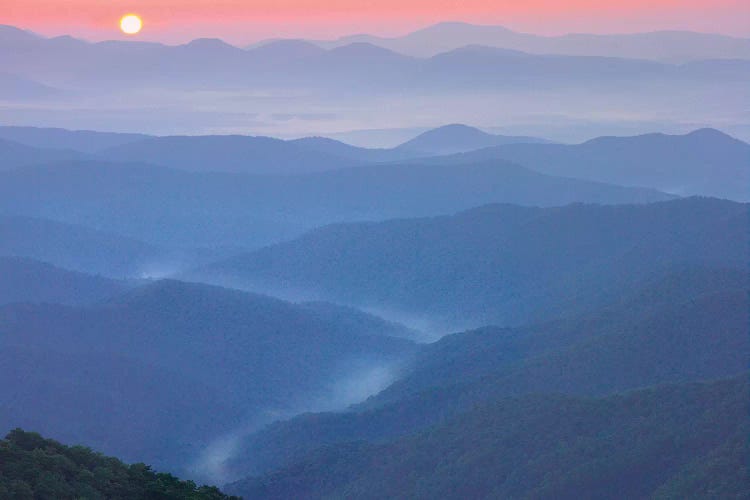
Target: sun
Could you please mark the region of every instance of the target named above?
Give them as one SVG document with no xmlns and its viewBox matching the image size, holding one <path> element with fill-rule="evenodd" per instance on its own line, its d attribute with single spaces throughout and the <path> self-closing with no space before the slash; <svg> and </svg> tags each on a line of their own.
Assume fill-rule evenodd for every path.
<svg viewBox="0 0 750 500">
<path fill-rule="evenodd" d="M 123 33 L 130 35 L 134 35 L 140 32 L 142 28 L 143 23 L 140 17 L 134 14 L 129 14 L 122 17 L 120 21 L 120 27 Z"/>
</svg>

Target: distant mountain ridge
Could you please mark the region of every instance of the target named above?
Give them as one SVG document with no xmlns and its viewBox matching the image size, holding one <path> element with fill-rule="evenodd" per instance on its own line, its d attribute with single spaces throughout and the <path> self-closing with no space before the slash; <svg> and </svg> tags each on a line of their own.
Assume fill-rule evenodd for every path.
<svg viewBox="0 0 750 500">
<path fill-rule="evenodd" d="M 123 291 L 126 287 L 125 283 L 101 277 L 78 272 L 69 271 L 41 262 L 19 257 L 10 257 L 0 256 L 0 305 L 12 303 L 54 303 L 68 305 L 90 304 L 104 300 Z"/>
<path fill-rule="evenodd" d="M 683 64 L 686 60 L 699 61 L 721 59 L 724 65 L 735 69 L 721 73 L 724 81 L 743 82 L 749 73 L 746 41 L 699 36 L 698 47 L 705 40 L 717 45 L 695 57 L 669 57 L 680 64 L 651 61 L 655 50 L 645 49 L 639 53 L 623 54 L 617 50 L 618 41 L 595 53 L 586 50 L 563 52 L 546 50 L 530 53 L 468 39 L 459 44 L 452 43 L 437 52 L 421 58 L 410 56 L 376 45 L 384 40 L 354 41 L 318 50 L 298 41 L 277 41 L 246 51 L 218 40 L 200 39 L 176 47 L 155 43 L 111 41 L 91 43 L 69 37 L 47 38 L 16 35 L 0 39 L 0 55 L 5 63 L 5 71 L 55 87 L 74 89 L 126 89 L 134 84 L 177 89 L 209 89 L 265 88 L 269 85 L 289 89 L 298 88 L 337 92 L 350 95 L 456 90 L 467 87 L 475 89 L 522 88 L 530 82 L 545 87 L 590 85 L 595 82 L 623 85 L 633 81 L 672 81 L 676 83 L 715 81 L 715 70 L 701 65 Z M 608 38 L 582 41 L 584 49 Z M 664 47 L 663 41 L 658 38 L 645 46 Z M 149 70 L 158 66 L 159 72 Z"/>
<path fill-rule="evenodd" d="M 545 143 L 550 141 L 533 137 L 511 136 L 505 136 L 487 133 L 475 128 L 460 124 L 451 124 L 428 131 L 400 145 L 395 149 L 438 155 L 466 152 L 506 144 L 529 143 Z"/>
<path fill-rule="evenodd" d="M 716 199 L 688 198 L 651 204 L 605 206 L 576 204 L 553 208 L 535 208 L 504 205 L 491 205 L 445 217 L 393 220 L 377 223 L 341 224 L 324 227 L 296 239 L 221 262 L 204 270 L 207 276 L 222 275 L 238 283 L 275 290 L 291 289 L 296 293 L 366 308 L 376 308 L 418 318 L 431 318 L 436 329 L 460 329 L 487 324 L 515 325 L 597 308 L 621 287 L 673 265 L 700 265 L 744 269 L 748 248 L 748 206 Z M 704 247 L 704 241 L 712 241 L 711 247 Z"/>
<path fill-rule="evenodd" d="M 142 134 L 77 131 L 55 128 L 0 126 L 0 140 L 7 150 L 5 161 L 0 164 L 0 170 L 33 164 L 53 163 L 75 158 L 125 162 L 140 161 L 185 170 L 278 174 L 301 173 L 330 170 L 361 164 L 392 162 L 445 153 L 463 152 L 501 144 L 548 141 L 536 138 L 492 135 L 465 125 L 452 125 L 437 128 L 398 147 L 387 149 L 373 149 L 354 146 L 326 137 L 308 137 L 286 140 L 263 136 L 237 135 L 172 136 L 150 136 Z"/>
<path fill-rule="evenodd" d="M 131 162 L 146 162 L 183 170 L 203 172 L 241 172 L 259 174 L 292 174 L 307 173 L 346 167 L 360 164 L 362 160 L 345 158 L 318 151 L 304 148 L 295 143 L 267 137 L 229 136 L 176 137 L 155 137 L 115 147 L 99 152 L 98 156 L 109 160 Z"/>
<path fill-rule="evenodd" d="M 150 263 L 157 263 L 163 250 L 155 246 L 107 232 L 93 230 L 87 227 L 69 224 L 47 219 L 19 216 L 0 216 L 0 256 L 28 258 L 48 263 L 59 267 L 76 271 L 122 278 L 135 276 L 141 271 L 145 271 Z"/>
<path fill-rule="evenodd" d="M 670 195 L 647 189 L 635 189 L 543 175 L 505 161 L 494 161 L 463 165 L 425 165 L 411 162 L 367 165 L 300 175 L 258 175 L 211 172 L 188 172 L 139 163 L 112 163 L 85 161 L 26 168 L 0 173 L 0 212 L 54 219 L 119 234 L 166 248 L 253 248 L 295 237 L 311 229 L 330 223 L 357 220 L 380 220 L 401 217 L 428 216 L 450 213 L 488 203 L 499 202 L 549 206 L 581 201 L 596 203 L 645 203 L 674 198 Z M 163 266 L 171 267 L 168 259 Z"/>
<path fill-rule="evenodd" d="M 739 58 L 750 59 L 750 39 L 685 31 L 659 31 L 644 33 L 601 35 L 572 33 L 560 36 L 545 36 L 516 32 L 502 26 L 480 25 L 457 22 L 442 22 L 400 37 L 388 38 L 365 35 L 348 36 L 332 41 L 320 41 L 314 42 L 323 47 L 334 47 L 355 42 L 367 42 L 406 54 L 423 57 L 470 45 L 482 45 L 540 54 L 557 54 L 619 57 L 677 62 L 686 62 L 690 60 L 717 58 Z"/>
<path fill-rule="evenodd" d="M 149 137 L 143 134 L 119 133 L 111 133 L 95 131 L 81 131 L 56 128 L 25 127 L 17 126 L 0 126 L 0 138 L 33 147 L 47 149 L 73 150 L 83 153 L 95 153 L 104 149 L 138 141 Z"/>
<path fill-rule="evenodd" d="M 488 31 L 508 34 L 508 30 L 460 25 L 444 25 L 414 36 L 427 40 L 443 38 L 446 44 L 427 43 L 440 49 L 419 58 L 378 46 L 379 40 L 351 39 L 337 46 L 322 48 L 304 40 L 276 40 L 245 50 L 218 40 L 200 39 L 178 46 L 130 40 L 92 43 L 70 37 L 43 38 L 10 27 L 0 39 L 0 58 L 5 72 L 63 92 L 58 98 L 38 101 L 34 117 L 14 106 L 7 113 L 9 123 L 24 124 L 45 123 L 79 129 L 106 128 L 145 131 L 160 135 L 255 132 L 264 135 L 292 136 L 352 130 L 393 128 L 420 129 L 433 123 L 472 122 L 497 126 L 511 134 L 549 137 L 562 142 L 579 141 L 606 129 L 610 133 L 646 132 L 658 128 L 682 132 L 686 126 L 719 126 L 745 139 L 747 130 L 740 106 L 750 74 L 750 59 L 739 57 L 733 47 L 746 45 L 742 39 L 683 33 L 601 36 L 570 36 L 582 50 L 560 51 L 497 45 L 494 35 L 476 37 L 470 33 Z M 145 110 L 160 109 L 147 124 L 138 128 L 137 121 Z M 583 114 L 582 110 L 607 106 L 608 114 Z M 71 106 L 80 111 L 72 115 L 63 111 Z M 424 115 L 419 102 L 433 110 Z M 674 56 L 661 59 L 662 48 Z M 621 50 L 623 45 L 634 47 L 630 54 Z M 468 29 L 470 36 L 459 35 Z"/>
<path fill-rule="evenodd" d="M 261 174 L 292 174 L 322 172 L 358 165 L 412 161 L 433 164 L 468 164 L 500 159 L 507 160 L 541 173 L 627 186 L 647 187 L 680 195 L 716 196 L 741 201 L 750 199 L 750 145 L 715 129 L 699 129 L 683 135 L 669 135 L 657 133 L 620 137 L 598 137 L 580 144 L 552 144 L 542 138 L 494 135 L 466 125 L 452 124 L 429 130 L 392 149 L 371 149 L 354 146 L 324 137 L 311 137 L 289 140 L 260 136 L 178 136 L 154 137 L 137 134 L 120 134 L 25 127 L 0 127 L 0 150 L 4 155 L 0 171 L 25 166 L 61 162 L 73 159 L 115 162 L 144 162 L 184 170 L 203 172 L 231 172 Z"/>
<path fill-rule="evenodd" d="M 400 37 L 387 38 L 363 34 L 351 35 L 332 40 L 275 39 L 261 41 L 247 46 L 243 50 L 251 51 L 268 47 L 279 47 L 283 46 L 297 50 L 299 54 L 308 56 L 320 53 L 320 48 L 334 48 L 355 44 L 369 44 L 416 57 L 429 57 L 438 53 L 472 45 L 479 45 L 516 50 L 529 53 L 598 56 L 650 59 L 674 62 L 718 58 L 739 58 L 750 59 L 750 39 L 717 34 L 671 30 L 624 34 L 597 34 L 573 33 L 557 36 L 546 36 L 517 32 L 502 26 L 473 24 L 461 22 L 442 22 L 415 31 Z M 39 43 L 46 39 L 32 32 L 12 26 L 0 25 L 0 43 L 12 42 L 30 44 Z M 183 45 L 213 50 L 242 50 L 218 39 L 198 39 Z M 142 47 L 168 47 L 162 44 L 150 42 L 136 42 Z M 57 40 L 75 43 L 75 39 L 57 36 Z M 122 42 L 98 42 L 107 45 L 121 44 Z"/>
<path fill-rule="evenodd" d="M 79 159 L 85 156 L 79 152 L 68 149 L 53 149 L 39 148 L 0 138 L 0 171 L 15 169 L 19 167 Z"/>
<path fill-rule="evenodd" d="M 593 180 L 621 185 L 648 187 L 681 195 L 698 195 L 722 197 L 738 201 L 750 201 L 750 145 L 714 129 L 701 129 L 682 135 L 650 134 L 627 137 L 599 137 L 577 145 L 543 144 L 520 144 L 506 145 L 428 161 L 460 164 L 470 161 L 482 161 L 501 158 L 547 174 Z"/>
</svg>

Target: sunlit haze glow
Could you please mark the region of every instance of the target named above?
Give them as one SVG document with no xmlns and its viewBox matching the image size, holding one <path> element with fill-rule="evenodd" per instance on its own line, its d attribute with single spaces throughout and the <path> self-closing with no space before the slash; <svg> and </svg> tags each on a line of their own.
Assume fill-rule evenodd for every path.
<svg viewBox="0 0 750 500">
<path fill-rule="evenodd" d="M 98 0 L 5 0 L 0 15 L 0 24 L 16 25 L 48 35 L 68 34 L 91 39 L 104 39 L 126 36 L 111 28 L 124 11 L 136 11 L 149 21 L 149 39 L 170 42 L 179 42 L 202 36 L 220 37 L 235 43 L 247 43 L 270 37 L 309 37 L 330 38 L 358 32 L 386 35 L 398 35 L 432 23 L 449 20 L 504 25 L 514 29 L 547 34 L 570 32 L 635 32 L 665 29 L 680 29 L 750 36 L 750 3 L 737 0 L 619 0 L 605 3 L 591 0 L 531 0 L 527 2 L 475 0 L 384 0 L 377 2 L 362 0 L 260 0 L 249 2 L 242 0 L 117 0 L 105 2 Z"/>
</svg>

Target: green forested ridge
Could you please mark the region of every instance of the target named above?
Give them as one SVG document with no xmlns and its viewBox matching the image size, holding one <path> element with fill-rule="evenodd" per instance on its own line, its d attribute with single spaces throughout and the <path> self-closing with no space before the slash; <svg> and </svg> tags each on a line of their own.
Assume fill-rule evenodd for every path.
<svg viewBox="0 0 750 500">
<path fill-rule="evenodd" d="M 197 486 L 193 481 L 182 481 L 170 474 L 156 472 L 144 464 L 128 465 L 115 458 L 108 457 L 81 446 L 66 446 L 56 441 L 44 438 L 38 434 L 17 429 L 10 432 L 4 440 L 0 441 L 0 498 L 17 500 L 36 499 L 53 500 L 76 499 L 96 500 L 101 499 L 165 499 L 208 500 L 238 498 L 225 495 L 217 487 Z"/>
<path fill-rule="evenodd" d="M 547 395 L 530 395 L 517 398 L 504 398 L 478 407 L 441 426 L 383 444 L 347 443 L 320 448 L 295 464 L 261 478 L 248 480 L 226 487 L 249 498 L 268 499 L 295 498 L 637 498 L 750 498 L 747 437 L 749 397 L 747 375 L 737 378 L 707 383 L 665 386 L 597 399 Z"/>
</svg>

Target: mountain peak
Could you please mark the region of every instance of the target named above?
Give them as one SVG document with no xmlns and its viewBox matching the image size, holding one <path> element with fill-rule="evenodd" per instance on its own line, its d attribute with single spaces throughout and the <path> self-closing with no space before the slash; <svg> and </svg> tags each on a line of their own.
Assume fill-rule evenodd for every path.
<svg viewBox="0 0 750 500">
<path fill-rule="evenodd" d="M 200 38 L 192 40 L 181 47 L 196 49 L 215 50 L 225 50 L 240 51 L 241 49 L 231 45 L 218 38 Z"/>
<path fill-rule="evenodd" d="M 282 39 L 280 40 L 274 40 L 248 49 L 248 52 L 266 57 L 282 58 L 297 57 L 310 57 L 319 55 L 327 52 L 320 47 L 307 41 L 298 39 Z"/>
<path fill-rule="evenodd" d="M 631 142 L 635 141 L 639 142 L 652 141 L 666 141 L 678 139 L 688 139 L 694 141 L 708 141 L 735 142 L 744 143 L 723 132 L 713 128 L 702 128 L 683 134 L 651 133 L 632 136 L 604 136 L 591 139 L 583 143 L 585 145 L 609 144 L 617 142 Z"/>
<path fill-rule="evenodd" d="M 398 147 L 400 149 L 416 151 L 433 154 L 448 154 L 461 153 L 496 146 L 515 143 L 536 143 L 547 142 L 542 139 L 530 137 L 514 137 L 490 134 L 477 128 L 462 124 L 449 124 L 423 133 Z"/>
<path fill-rule="evenodd" d="M 0 41 L 7 42 L 17 42 L 40 40 L 44 38 L 33 32 L 9 25 L 0 24 Z"/>
<path fill-rule="evenodd" d="M 737 140 L 729 135 L 719 130 L 712 128 L 705 127 L 707 128 L 700 128 L 686 134 L 687 137 L 690 137 L 704 139 L 706 139 Z"/>
<path fill-rule="evenodd" d="M 417 137 L 431 137 L 436 138 L 445 137 L 449 135 L 453 138 L 458 134 L 465 137 L 488 137 L 492 135 L 477 128 L 463 124 L 457 123 L 442 126 L 425 132 Z"/>
<path fill-rule="evenodd" d="M 49 41 L 59 45 L 63 45 L 68 47 L 87 46 L 91 45 L 90 43 L 84 40 L 76 38 L 72 36 L 68 35 L 63 35 L 48 39 L 51 40 Z"/>
</svg>

